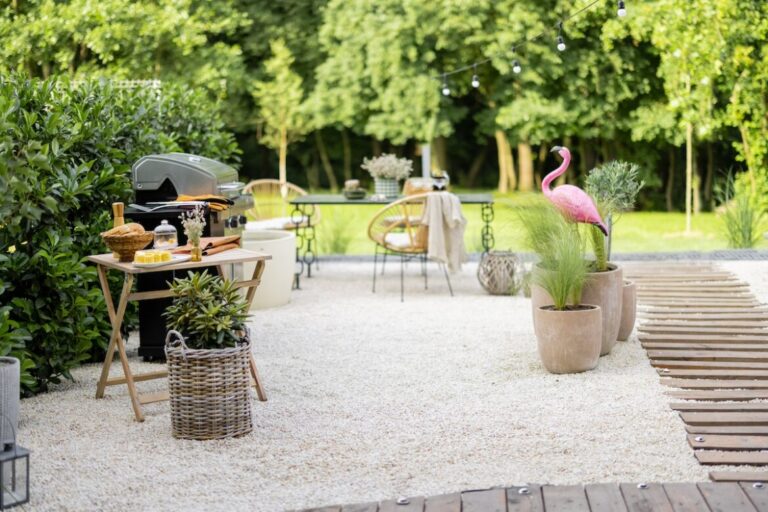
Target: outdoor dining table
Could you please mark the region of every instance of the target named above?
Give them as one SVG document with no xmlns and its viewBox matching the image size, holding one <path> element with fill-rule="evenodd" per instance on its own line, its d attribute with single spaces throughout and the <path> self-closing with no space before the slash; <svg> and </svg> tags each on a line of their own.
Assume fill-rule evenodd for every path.
<svg viewBox="0 0 768 512">
<path fill-rule="evenodd" d="M 296 284 L 298 284 L 298 278 L 306 269 L 307 277 L 311 277 L 311 269 L 317 258 L 315 243 L 315 227 L 312 223 L 312 217 L 316 207 L 326 205 L 339 205 L 346 206 L 365 205 L 384 206 L 405 196 L 389 198 L 373 195 L 368 196 L 362 199 L 348 199 L 342 194 L 309 194 L 296 197 L 289 202 L 294 206 L 290 221 L 294 224 L 297 239 L 296 260 L 299 265 L 296 276 Z M 461 204 L 476 204 L 481 205 L 481 219 L 483 223 L 481 230 L 481 241 L 484 253 L 489 252 L 494 246 L 495 241 L 493 233 L 492 222 L 494 218 L 494 201 L 491 193 L 474 193 L 462 194 L 457 194 Z"/>
<path fill-rule="evenodd" d="M 251 279 L 235 281 L 235 288 L 246 288 L 246 301 L 249 308 L 260 283 L 266 261 L 272 258 L 269 254 L 242 249 L 233 249 L 205 257 L 199 262 L 188 261 L 153 267 L 138 267 L 130 262 L 120 262 L 111 254 L 89 255 L 88 260 L 96 265 L 100 283 L 103 292 L 112 329 L 109 343 L 96 390 L 96 399 L 103 398 L 107 386 L 126 384 L 134 413 L 137 421 L 144 421 L 142 406 L 151 403 L 168 400 L 168 391 L 140 394 L 136 390 L 136 382 L 164 378 L 168 375 L 166 370 L 137 374 L 132 373 L 128 360 L 125 343 L 120 332 L 128 302 L 173 297 L 173 292 L 169 289 L 134 292 L 133 287 L 135 275 L 156 272 L 183 271 L 212 267 L 216 267 L 220 275 L 225 276 L 225 266 L 250 262 L 256 262 Z M 117 309 L 115 308 L 108 282 L 107 273 L 109 269 L 121 272 L 125 275 Z M 266 395 L 252 353 L 249 356 L 249 365 L 259 401 L 267 401 Z M 120 377 L 109 378 L 110 368 L 117 348 L 124 375 Z"/>
</svg>

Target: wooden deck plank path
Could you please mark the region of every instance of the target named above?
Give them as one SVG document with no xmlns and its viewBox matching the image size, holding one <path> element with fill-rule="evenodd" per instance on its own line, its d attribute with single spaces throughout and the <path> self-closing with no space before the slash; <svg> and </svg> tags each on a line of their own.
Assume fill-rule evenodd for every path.
<svg viewBox="0 0 768 512">
<path fill-rule="evenodd" d="M 700 464 L 711 464 L 768 466 L 768 404 L 752 400 L 768 400 L 768 311 L 752 294 L 748 285 L 730 273 L 721 271 L 713 266 L 667 266 L 650 273 L 639 265 L 625 269 L 624 277 L 637 282 L 639 311 L 638 337 L 653 366 L 657 368 L 663 385 L 673 389 L 667 392 L 671 400 L 688 400 L 692 402 L 670 404 L 680 415 L 689 434 L 688 440 Z M 724 510 L 754 503 L 735 482 L 721 497 L 709 497 L 710 487 L 699 486 L 711 509 Z M 712 480 L 735 481 L 742 473 L 746 481 L 760 474 L 768 479 L 768 472 L 734 471 L 710 472 Z"/>
<path fill-rule="evenodd" d="M 750 471 L 736 474 L 732 472 L 716 472 L 724 481 L 699 483 L 617 483 L 560 486 L 550 485 L 530 485 L 523 487 L 495 488 L 429 497 L 403 498 L 351 505 L 336 505 L 304 510 L 304 512 L 717 512 L 768 512 L 768 486 L 761 483 L 768 480 L 768 472 Z M 741 482 L 733 479 L 742 474 L 744 478 Z"/>
</svg>

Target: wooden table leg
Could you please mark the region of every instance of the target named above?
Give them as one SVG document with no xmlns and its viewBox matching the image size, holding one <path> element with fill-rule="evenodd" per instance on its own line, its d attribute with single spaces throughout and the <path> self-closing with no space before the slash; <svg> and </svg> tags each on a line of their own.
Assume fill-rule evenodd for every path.
<svg viewBox="0 0 768 512">
<path fill-rule="evenodd" d="M 114 355 L 115 349 L 117 349 L 123 369 L 125 379 L 135 416 L 138 421 L 144 421 L 144 418 L 130 367 L 128 361 L 124 343 L 120 331 L 128 303 L 128 298 L 131 292 L 134 278 L 133 274 L 126 274 L 116 312 L 109 288 L 105 270 L 99 265 L 99 274 L 112 326 L 112 331 L 106 357 L 103 365 L 101 375 L 97 387 L 96 397 L 102 399 L 109 375 L 110 368 Z"/>
<path fill-rule="evenodd" d="M 246 295 L 246 301 L 249 310 L 252 303 L 265 267 L 265 263 L 263 260 L 256 263 L 253 274 L 251 278 L 254 281 L 259 281 L 259 283 L 253 285 L 248 288 Z M 267 401 L 267 397 L 256 366 L 252 351 L 249 355 L 249 363 L 251 374 L 254 380 L 258 399 L 261 401 Z"/>
</svg>

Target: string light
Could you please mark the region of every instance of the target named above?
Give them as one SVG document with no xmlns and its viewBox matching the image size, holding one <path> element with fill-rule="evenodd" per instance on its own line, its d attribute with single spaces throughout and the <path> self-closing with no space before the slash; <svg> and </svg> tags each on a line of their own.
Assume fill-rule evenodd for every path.
<svg viewBox="0 0 768 512">
<path fill-rule="evenodd" d="M 475 88 L 479 88 L 480 84 L 479 79 L 477 73 L 477 64 L 473 64 L 473 74 L 471 82 L 472 87 Z"/>
<path fill-rule="evenodd" d="M 562 36 L 562 32 L 563 22 L 561 21 L 558 25 L 558 33 L 556 41 L 557 43 L 557 50 L 561 52 L 565 51 L 566 49 L 566 45 Z"/>
<path fill-rule="evenodd" d="M 500 53 L 476 62 L 472 64 L 463 66 L 443 73 L 433 78 L 436 79 L 442 79 L 441 92 L 444 96 L 450 96 L 451 92 L 447 78 L 449 76 L 467 71 L 471 69 L 473 73 L 471 81 L 471 86 L 476 89 L 481 85 L 477 73 L 477 66 L 491 63 L 493 59 L 503 57 Z M 570 20 L 601 3 L 602 0 L 591 0 L 588 4 L 561 19 L 555 27 L 559 30 L 556 40 L 556 49 L 561 52 L 565 51 L 567 47 L 562 32 L 564 22 Z M 511 49 L 514 55 L 517 48 L 545 37 L 549 29 L 547 29 L 534 36 L 517 41 Z M 619 17 L 625 17 L 627 14 L 625 0 L 618 0 L 617 3 L 618 8 L 617 13 Z M 519 75 L 522 71 L 522 67 L 519 60 L 515 58 L 512 64 L 512 72 Z"/>
</svg>

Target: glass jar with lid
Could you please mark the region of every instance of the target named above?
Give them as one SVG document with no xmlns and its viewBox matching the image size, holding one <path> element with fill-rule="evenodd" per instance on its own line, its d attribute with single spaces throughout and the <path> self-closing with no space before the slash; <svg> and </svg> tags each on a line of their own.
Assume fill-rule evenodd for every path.
<svg viewBox="0 0 768 512">
<path fill-rule="evenodd" d="M 153 247 L 156 249 L 172 249 L 178 247 L 178 240 L 177 229 L 166 220 L 162 220 L 160 225 L 154 229 L 154 243 Z"/>
</svg>

